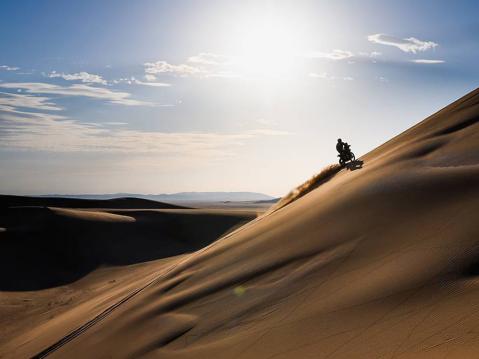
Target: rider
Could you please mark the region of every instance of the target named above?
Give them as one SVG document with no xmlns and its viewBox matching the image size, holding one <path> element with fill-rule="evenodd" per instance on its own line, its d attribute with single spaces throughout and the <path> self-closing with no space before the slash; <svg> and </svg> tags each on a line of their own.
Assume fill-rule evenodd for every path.
<svg viewBox="0 0 479 359">
<path fill-rule="evenodd" d="M 336 149 L 340 155 L 341 154 L 342 154 L 345 149 L 345 144 L 340 138 L 337 140 Z"/>
<path fill-rule="evenodd" d="M 350 145 L 346 142 L 344 142 L 340 139 L 338 139 L 338 141 L 336 145 L 336 149 L 339 153 L 340 157 L 347 156 L 350 152 Z"/>
</svg>

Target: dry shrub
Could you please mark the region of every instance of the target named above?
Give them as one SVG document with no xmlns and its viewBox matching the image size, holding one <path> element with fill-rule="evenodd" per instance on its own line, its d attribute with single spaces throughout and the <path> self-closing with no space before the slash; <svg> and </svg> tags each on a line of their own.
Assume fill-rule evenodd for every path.
<svg viewBox="0 0 479 359">
<path fill-rule="evenodd" d="M 342 168 L 339 164 L 334 164 L 328 166 L 324 168 L 317 174 L 290 192 L 280 200 L 277 204 L 270 208 L 270 210 L 265 214 L 269 214 L 289 204 L 305 195 L 328 181 L 336 175 Z"/>
</svg>

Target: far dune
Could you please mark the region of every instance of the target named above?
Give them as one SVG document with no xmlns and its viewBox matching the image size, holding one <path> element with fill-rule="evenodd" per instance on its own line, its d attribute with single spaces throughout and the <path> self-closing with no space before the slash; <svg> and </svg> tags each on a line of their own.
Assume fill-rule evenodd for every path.
<svg viewBox="0 0 479 359">
<path fill-rule="evenodd" d="M 102 199 L 63 198 L 59 197 L 32 197 L 24 196 L 0 195 L 0 210 L 10 207 L 18 207 L 35 206 L 67 208 L 102 208 L 129 209 L 133 208 L 150 209 L 162 209 L 185 208 L 185 207 L 179 205 L 175 205 L 167 203 L 154 201 L 146 199 L 123 197 L 124 198 Z"/>
<path fill-rule="evenodd" d="M 95 312 L 107 308 L 110 302 L 120 299 L 139 286 L 143 285 L 153 278 L 156 273 L 177 257 L 203 247 L 227 232 L 256 217 L 256 211 L 165 209 L 83 209 L 39 207 L 36 201 L 32 207 L 5 207 L 0 222 L 0 302 L 0 357 L 8 354 L 12 348 L 9 343 L 15 337 L 20 341 L 29 341 L 29 329 L 35 326 L 58 326 L 46 336 L 52 339 L 64 330 L 70 330 L 81 324 L 84 319 L 84 311 Z M 32 201 L 16 197 L 16 204 Z M 139 202 L 129 200 L 130 204 Z"/>
<path fill-rule="evenodd" d="M 113 266 L 134 264 L 173 256 L 194 251 L 207 245 L 233 227 L 244 223 L 256 217 L 255 211 L 210 210 L 157 210 L 143 209 L 121 210 L 88 210 L 42 207 L 11 207 L 1 221 L 0 226 L 7 228 L 1 233 L 0 250 L 0 290 L 16 291 L 21 290 L 34 290 L 56 286 L 72 282 L 101 266 Z"/>
</svg>

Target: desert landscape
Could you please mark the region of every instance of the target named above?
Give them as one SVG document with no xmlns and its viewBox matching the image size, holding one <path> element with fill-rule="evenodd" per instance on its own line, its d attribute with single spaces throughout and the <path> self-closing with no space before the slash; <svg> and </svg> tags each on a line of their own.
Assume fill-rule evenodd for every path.
<svg viewBox="0 0 479 359">
<path fill-rule="evenodd" d="M 1 0 L 0 5 L 0 359 L 419 359 L 479 359 L 479 74 L 479 1 L 463 0 L 243 0 L 48 0 Z"/>
<path fill-rule="evenodd" d="M 106 358 L 401 358 L 473 358 L 479 355 L 479 290 L 478 273 L 479 225 L 479 88 L 361 157 L 361 169 L 335 168 L 317 176 L 266 210 L 187 208 L 148 200 L 128 199 L 98 201 L 12 197 L 2 196 L 0 244 L 1 357 Z"/>
</svg>

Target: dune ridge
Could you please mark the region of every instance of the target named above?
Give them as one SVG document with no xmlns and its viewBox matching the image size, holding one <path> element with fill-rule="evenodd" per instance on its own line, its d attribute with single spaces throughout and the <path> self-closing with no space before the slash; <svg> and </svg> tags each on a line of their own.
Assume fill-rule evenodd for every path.
<svg viewBox="0 0 479 359">
<path fill-rule="evenodd" d="M 139 198 L 125 197 L 109 199 L 93 199 L 73 198 L 51 197 L 36 197 L 26 196 L 0 195 L 0 211 L 10 207 L 30 207 L 34 206 L 39 207 L 76 208 L 102 208 L 125 209 L 139 208 L 140 209 L 175 209 L 188 208 L 183 206 Z"/>
</svg>

